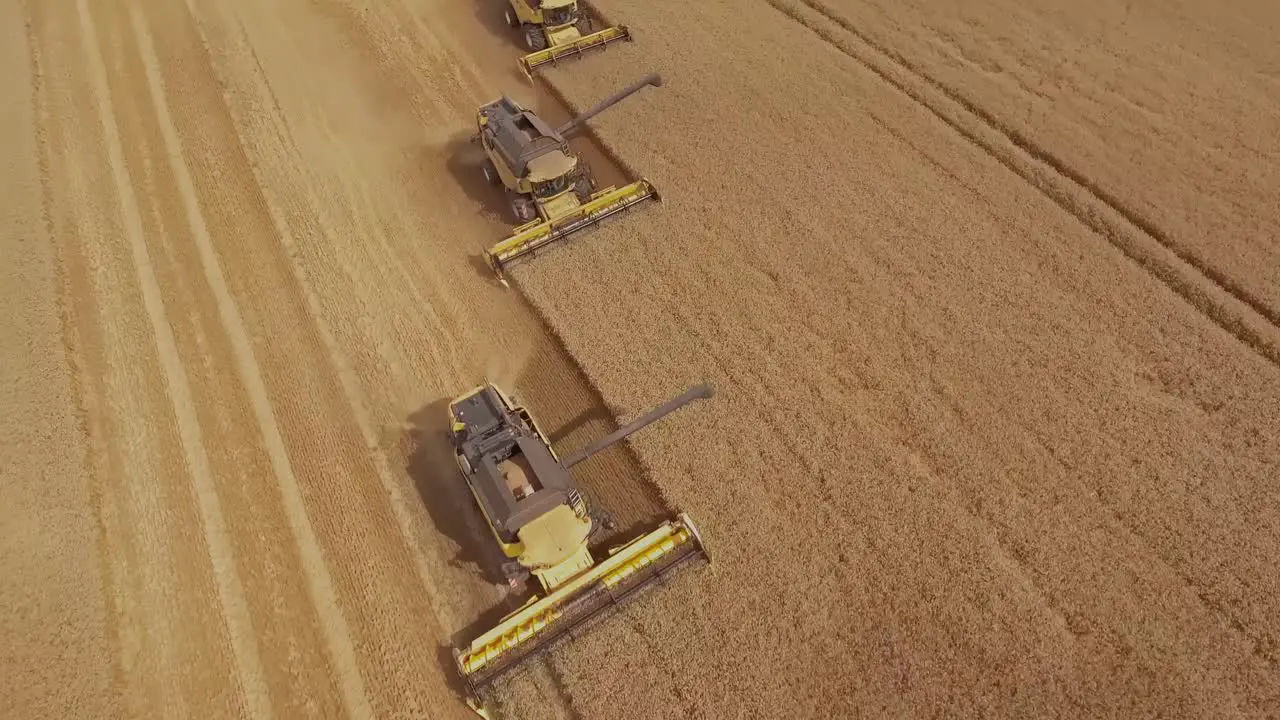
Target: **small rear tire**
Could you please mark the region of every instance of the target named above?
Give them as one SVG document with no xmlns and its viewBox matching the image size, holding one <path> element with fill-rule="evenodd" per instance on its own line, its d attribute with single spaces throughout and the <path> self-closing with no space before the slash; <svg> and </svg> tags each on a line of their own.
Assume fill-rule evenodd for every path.
<svg viewBox="0 0 1280 720">
<path fill-rule="evenodd" d="M 482 168 L 482 172 L 486 182 L 491 185 L 497 184 L 500 178 L 495 167 L 491 161 L 486 160 Z"/>
<path fill-rule="evenodd" d="M 513 28 L 518 27 L 520 23 L 516 17 L 514 12 L 509 6 L 505 11 L 504 16 L 508 26 Z"/>
</svg>

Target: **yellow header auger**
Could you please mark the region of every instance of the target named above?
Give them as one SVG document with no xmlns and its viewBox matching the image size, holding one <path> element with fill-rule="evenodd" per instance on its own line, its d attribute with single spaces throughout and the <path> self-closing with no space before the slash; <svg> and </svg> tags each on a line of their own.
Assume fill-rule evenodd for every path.
<svg viewBox="0 0 1280 720">
<path fill-rule="evenodd" d="M 556 64 L 563 59 L 582 55 L 590 50 L 601 49 L 614 42 L 633 39 L 626 25 L 608 27 L 599 31 L 593 31 L 593 22 L 577 0 L 509 0 L 504 16 L 509 26 L 521 29 L 527 46 L 532 52 L 520 58 L 519 63 L 524 74 L 532 81 L 534 71 L 547 64 Z"/>
<path fill-rule="evenodd" d="M 471 140 L 480 143 L 487 155 L 483 170 L 486 181 L 504 186 L 513 213 L 520 223 L 512 236 L 491 247 L 486 254 L 486 261 L 505 285 L 504 271 L 506 265 L 522 257 L 533 254 L 559 240 L 650 199 L 661 200 L 654 186 L 644 178 L 620 188 L 610 186 L 598 191 L 588 168 L 570 148 L 566 136 L 595 116 L 646 86 L 661 87 L 661 77 L 655 73 L 646 76 L 557 128 L 551 127 L 537 115 L 505 95 L 479 108 L 477 133 Z"/>
<path fill-rule="evenodd" d="M 520 608 L 462 648 L 454 648 L 454 659 L 468 691 L 467 704 L 482 717 L 488 717 L 482 695 L 490 684 L 526 660 L 546 650 L 588 621 L 603 616 L 676 569 L 693 561 L 710 562 L 696 527 L 684 512 L 624 544 L 596 554 L 588 544 L 600 527 L 613 528 L 609 516 L 588 506 L 574 482 L 569 469 L 690 402 L 713 396 L 710 385 L 699 385 L 567 457 L 560 458 L 529 412 L 491 383 L 471 390 L 450 403 L 449 417 L 457 464 L 507 561 L 502 569 L 513 589 L 523 589 L 530 576 L 537 579 L 543 595 L 534 595 Z"/>
</svg>

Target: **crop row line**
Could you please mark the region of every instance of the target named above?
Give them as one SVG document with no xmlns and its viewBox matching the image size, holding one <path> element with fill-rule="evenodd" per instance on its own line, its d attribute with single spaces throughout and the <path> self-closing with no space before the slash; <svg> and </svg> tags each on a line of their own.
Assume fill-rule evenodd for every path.
<svg viewBox="0 0 1280 720">
<path fill-rule="evenodd" d="M 1168 234 L 1127 206 L 1109 191 L 963 95 L 925 73 L 899 53 L 878 42 L 817 0 L 766 0 L 772 7 L 801 25 L 899 91 L 1030 184 L 1087 227 L 1093 230 L 1247 347 L 1272 364 L 1280 366 L 1280 313 L 1240 284 L 1178 244 Z"/>
</svg>

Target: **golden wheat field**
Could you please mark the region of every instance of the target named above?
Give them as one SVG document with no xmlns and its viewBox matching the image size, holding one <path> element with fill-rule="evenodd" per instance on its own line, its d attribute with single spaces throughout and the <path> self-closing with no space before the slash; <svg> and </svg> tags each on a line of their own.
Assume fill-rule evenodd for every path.
<svg viewBox="0 0 1280 720">
<path fill-rule="evenodd" d="M 503 719 L 934 717 L 1274 717 L 1280 714 L 1280 51 L 1280 7 L 1260 0 L 1189 2 L 834 0 L 598 1 L 597 13 L 631 28 L 635 40 L 547 70 L 535 85 L 519 74 L 520 36 L 502 23 L 503 0 L 117 0 L 0 0 L 3 201 L 0 205 L 0 498 L 0 716 L 18 718 L 468 718 L 449 650 L 516 602 L 495 572 L 492 538 L 458 474 L 446 434 L 447 401 L 488 379 L 516 391 L 561 449 L 578 447 L 695 382 L 711 381 L 718 392 L 574 470 L 589 497 L 617 517 L 621 537 L 681 510 L 696 519 L 713 563 L 671 580 L 498 685 L 492 711 Z M 510 289 L 495 282 L 480 253 L 511 230 L 500 194 L 485 185 L 471 144 L 476 108 L 504 93 L 562 119 L 650 71 L 664 79 L 594 120 L 579 148 L 604 180 L 645 176 L 663 195 L 512 269 Z"/>
</svg>

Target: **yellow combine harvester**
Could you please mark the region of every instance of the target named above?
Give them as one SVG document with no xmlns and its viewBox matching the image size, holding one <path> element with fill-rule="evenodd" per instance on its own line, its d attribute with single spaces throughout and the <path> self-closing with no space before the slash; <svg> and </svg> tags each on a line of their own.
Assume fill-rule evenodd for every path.
<svg viewBox="0 0 1280 720">
<path fill-rule="evenodd" d="M 522 71 L 532 81 L 534 69 L 573 56 L 579 56 L 589 50 L 606 47 L 610 43 L 622 40 L 632 41 L 631 33 L 625 25 L 613 26 L 594 33 L 592 20 L 581 8 L 578 0 L 509 0 L 505 15 L 508 25 L 522 30 L 526 45 L 532 52 L 518 60 Z"/>
<path fill-rule="evenodd" d="M 532 112 L 505 95 L 478 109 L 478 132 L 471 140 L 480 143 L 487 155 L 483 170 L 487 182 L 501 184 L 505 189 L 514 215 L 521 224 L 509 238 L 491 247 L 486 254 L 486 260 L 505 285 L 503 270 L 507 264 L 649 199 L 661 200 L 651 183 L 643 179 L 620 188 L 612 187 L 598 190 L 587 166 L 571 151 L 566 136 L 593 117 L 646 86 L 662 86 L 659 74 L 650 74 L 557 128 L 553 128 Z"/>
<path fill-rule="evenodd" d="M 698 385 L 615 432 L 562 459 L 527 410 L 518 405 L 493 384 L 476 387 L 453 401 L 448 408 L 457 464 L 506 558 L 503 571 L 513 588 L 521 589 L 530 576 L 537 578 L 543 594 L 533 596 L 496 626 L 453 654 L 468 691 L 468 705 L 483 717 L 488 717 L 481 695 L 489 684 L 525 660 L 541 652 L 589 620 L 596 619 L 689 560 L 710 561 L 693 522 L 683 513 L 648 532 L 597 557 L 587 543 L 601 527 L 612 528 L 612 520 L 588 507 L 569 473 L 571 468 L 693 400 L 712 397 L 710 385 Z"/>
</svg>

